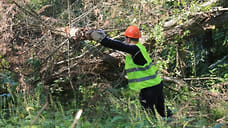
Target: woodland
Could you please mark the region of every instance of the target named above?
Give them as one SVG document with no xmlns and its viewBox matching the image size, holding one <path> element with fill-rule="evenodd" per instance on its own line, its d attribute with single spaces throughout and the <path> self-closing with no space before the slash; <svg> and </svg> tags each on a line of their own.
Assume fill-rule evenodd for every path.
<svg viewBox="0 0 228 128">
<path fill-rule="evenodd" d="M 90 128 L 228 128 L 228 0 L 0 0 L 0 117 L 0 128 Z M 91 29 L 102 29 L 110 38 L 124 41 L 124 31 L 130 25 L 138 25 L 142 35 L 140 41 L 147 49 L 150 56 L 159 69 L 159 73 L 163 80 L 164 88 L 165 103 L 172 111 L 174 115 L 168 118 L 161 117 L 157 114 L 153 116 L 142 109 L 138 98 L 139 92 L 130 90 L 125 76 L 124 67 L 125 53 L 103 47 L 100 43 L 89 40 L 75 38 L 75 31 Z"/>
</svg>

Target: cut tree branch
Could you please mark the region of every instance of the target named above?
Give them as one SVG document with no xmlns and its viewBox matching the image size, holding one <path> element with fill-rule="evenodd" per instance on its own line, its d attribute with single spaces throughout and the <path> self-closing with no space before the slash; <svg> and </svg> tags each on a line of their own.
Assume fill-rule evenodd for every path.
<svg viewBox="0 0 228 128">
<path fill-rule="evenodd" d="M 185 86 L 188 84 L 186 82 L 180 79 L 172 77 L 161 76 L 163 80 L 163 81 L 172 82 L 177 84 L 181 86 Z"/>
</svg>

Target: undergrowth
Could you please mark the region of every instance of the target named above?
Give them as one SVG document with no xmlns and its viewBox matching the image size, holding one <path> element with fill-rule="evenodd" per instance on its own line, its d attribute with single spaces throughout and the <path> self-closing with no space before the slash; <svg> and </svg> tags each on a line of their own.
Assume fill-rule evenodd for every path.
<svg viewBox="0 0 228 128">
<path fill-rule="evenodd" d="M 34 128 L 53 127 L 59 128 L 70 127 L 75 117 L 75 115 L 79 109 L 83 110 L 82 116 L 76 125 L 77 128 L 122 128 L 130 128 L 134 127 L 139 128 L 153 127 L 160 128 L 202 127 L 220 128 L 224 128 L 228 125 L 218 121 L 220 118 L 226 118 L 228 102 L 222 102 L 212 108 L 207 108 L 208 106 L 206 102 L 202 101 L 204 93 L 197 93 L 185 92 L 177 94 L 174 93 L 165 86 L 165 96 L 168 90 L 171 96 L 166 95 L 166 104 L 173 111 L 174 115 L 172 118 L 162 118 L 157 113 L 155 117 L 143 110 L 138 100 L 138 94 L 126 88 L 106 90 L 102 93 L 103 97 L 99 99 L 96 103 L 85 106 L 74 99 L 66 99 L 64 96 L 65 102 L 62 102 L 54 100 L 52 94 L 46 94 L 39 88 L 35 88 L 36 93 L 32 93 L 25 98 L 23 94 L 21 93 L 14 94 L 14 98 L 5 97 L 5 100 L 9 100 L 10 102 L 1 103 L 0 118 L 0 127 L 4 127 L 8 128 L 15 127 L 30 127 Z M 48 101 L 48 105 L 42 110 L 42 109 Z"/>
<path fill-rule="evenodd" d="M 5 42 L 1 42 L 0 46 L 4 48 L 3 53 L 0 57 L 0 127 L 7 128 L 54 128 L 67 128 L 72 126 L 78 111 L 83 110 L 82 115 L 74 127 L 81 128 L 196 128 L 224 128 L 228 127 L 228 107 L 227 98 L 228 65 L 227 44 L 228 35 L 227 33 L 228 25 L 223 25 L 222 27 L 210 30 L 208 35 L 201 34 L 193 37 L 189 35 L 188 29 L 183 34 L 174 36 L 174 39 L 167 43 L 164 35 L 163 22 L 174 18 L 178 19 L 173 25 L 186 23 L 191 17 L 191 14 L 203 10 L 207 11 L 211 7 L 199 8 L 203 1 L 189 0 L 183 0 L 179 1 L 171 0 L 162 1 L 158 0 L 135 1 L 121 2 L 112 0 L 111 4 L 104 1 L 95 1 L 91 0 L 81 1 L 70 0 L 72 13 L 66 11 L 67 7 L 67 1 L 47 0 L 31 0 L 30 3 L 17 5 L 4 5 L 1 20 L 4 24 L 2 27 L 1 37 L 5 38 Z M 70 44 L 65 38 L 55 34 L 49 29 L 67 25 L 68 13 L 70 13 L 73 21 L 71 25 L 75 27 L 87 27 L 91 26 L 98 27 L 105 29 L 118 29 L 107 32 L 111 37 L 121 38 L 122 28 L 132 24 L 138 24 L 142 31 L 142 36 L 148 36 L 146 44 L 151 57 L 159 64 L 159 70 L 161 74 L 172 79 L 164 79 L 164 92 L 166 105 L 171 109 L 174 115 L 170 118 L 163 118 L 158 115 L 153 116 L 142 109 L 138 99 L 138 92 L 134 92 L 128 89 L 122 73 L 123 63 L 101 65 L 103 52 L 112 53 L 108 49 L 102 48 L 93 42 L 85 41 L 78 44 Z M 41 17 L 37 16 L 38 11 L 40 15 L 48 16 L 50 18 Z M 115 67 L 115 71 L 109 69 L 111 65 Z M 208 38 L 209 42 L 204 40 Z"/>
</svg>

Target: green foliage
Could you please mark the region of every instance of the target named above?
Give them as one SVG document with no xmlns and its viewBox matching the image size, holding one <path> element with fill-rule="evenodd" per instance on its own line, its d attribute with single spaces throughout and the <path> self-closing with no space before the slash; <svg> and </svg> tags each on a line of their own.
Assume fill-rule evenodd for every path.
<svg viewBox="0 0 228 128">
<path fill-rule="evenodd" d="M 61 93 L 63 90 L 63 86 L 61 86 L 61 83 L 64 83 L 68 80 L 66 79 L 61 78 L 57 79 L 53 81 L 54 83 L 50 85 L 50 89 L 49 87 L 51 93 Z"/>
<path fill-rule="evenodd" d="M 225 102 L 225 103 L 216 104 L 218 105 L 211 108 L 211 111 L 213 115 L 213 117 L 215 120 L 220 119 L 227 115 L 228 114 L 227 109 L 228 107 L 228 103 Z"/>
<path fill-rule="evenodd" d="M 16 83 L 12 76 L 10 72 L 3 72 L 5 73 L 0 73 L 0 85 L 2 86 L 0 86 L 2 89 L 6 89 L 9 87 L 10 88 L 14 90 L 15 92 L 15 88 L 17 85 L 17 81 Z M 8 87 L 7 86 L 8 84 Z"/>
<path fill-rule="evenodd" d="M 35 71 L 40 70 L 41 64 L 40 65 L 40 61 L 41 60 L 31 57 L 24 63 L 26 64 L 30 64 L 33 70 L 34 68 Z"/>
<path fill-rule="evenodd" d="M 155 39 L 156 43 L 164 43 L 165 41 L 163 32 L 162 23 L 161 21 L 160 23 L 155 25 L 152 30 L 151 29 L 150 36 L 148 37 L 153 37 Z"/>
<path fill-rule="evenodd" d="M 35 11 L 37 11 L 43 7 L 45 5 L 55 2 L 55 0 L 50 0 L 52 1 L 48 0 L 31 0 L 30 2 L 34 8 Z"/>
<path fill-rule="evenodd" d="M 55 78 L 49 83 L 44 84 L 39 75 L 41 68 L 41 60 L 32 55 L 26 62 L 25 65 L 29 65 L 29 72 L 35 72 L 33 76 L 25 77 L 25 82 L 31 88 L 27 93 L 22 90 L 17 92 L 16 88 L 21 86 L 19 81 L 14 73 L 5 69 L 10 68 L 10 64 L 6 58 L 0 57 L 0 89 L 6 90 L 6 95 L 0 95 L 1 100 L 0 105 L 3 109 L 0 109 L 0 127 L 32 127 L 36 128 L 43 127 L 70 127 L 74 120 L 75 114 L 79 109 L 83 109 L 83 113 L 76 126 L 78 128 L 89 128 L 93 127 L 97 128 L 104 127 L 118 128 L 119 127 L 130 128 L 134 127 L 138 128 L 155 127 L 165 128 L 178 127 L 210 127 L 217 128 L 224 127 L 225 123 L 218 122 L 218 120 L 227 121 L 227 112 L 228 104 L 223 100 L 213 99 L 226 93 L 227 87 L 219 86 L 222 82 L 227 82 L 228 78 L 227 50 L 228 28 L 225 24 L 223 28 L 212 29 L 214 46 L 208 49 L 203 48 L 203 40 L 202 36 L 189 38 L 189 32 L 187 29 L 183 35 L 175 37 L 173 42 L 167 42 L 164 36 L 162 23 L 173 18 L 179 19 L 176 24 L 181 24 L 188 20 L 190 14 L 200 11 L 205 11 L 211 8 L 211 6 L 200 8 L 200 1 L 194 0 L 158 0 L 128 1 L 124 0 L 116 2 L 96 1 L 77 1 L 71 0 L 71 17 L 77 21 L 71 24 L 77 27 L 93 26 L 102 27 L 103 22 L 107 22 L 106 28 L 120 28 L 133 24 L 140 25 L 143 35 L 148 35 L 148 41 L 153 45 L 147 49 L 156 60 L 159 70 L 165 72 L 167 76 L 180 78 L 185 77 L 207 77 L 212 78 L 219 77 L 219 79 L 210 79 L 194 81 L 185 81 L 187 85 L 180 85 L 176 83 L 167 82 L 164 91 L 166 98 L 166 103 L 173 111 L 175 117 L 169 118 L 161 118 L 158 114 L 154 117 L 142 109 L 138 99 L 138 92 L 123 88 L 100 89 L 98 86 L 102 79 L 99 75 L 94 77 L 98 80 L 82 81 L 92 76 L 82 74 L 69 79 L 68 75 Z M 68 22 L 67 1 L 51 0 L 31 0 L 29 4 L 36 12 L 44 6 L 50 4 L 53 6 L 48 12 L 50 16 L 64 20 L 64 24 Z M 33 125 L 29 125 L 35 119 L 46 102 L 50 103 L 41 113 Z M 218 57 L 211 63 L 208 62 L 208 52 L 213 53 L 214 57 Z M 118 30 L 107 33 L 112 37 L 121 34 Z M 87 11 L 95 6 L 98 7 L 87 14 Z M 119 80 L 110 84 L 120 84 Z M 71 88 L 73 80 L 75 90 Z"/>
<path fill-rule="evenodd" d="M 0 64 L 0 68 L 4 68 L 5 66 L 5 68 L 9 67 L 9 62 L 4 58 L 0 55 L 0 61 L 1 59 Z"/>
<path fill-rule="evenodd" d="M 222 28 L 218 28 L 213 31 L 214 47 L 210 49 L 212 53 L 213 52 L 216 56 L 221 56 L 221 57 L 228 54 L 227 50 L 228 46 L 227 43 L 228 45 L 228 24 L 225 24 Z"/>
</svg>

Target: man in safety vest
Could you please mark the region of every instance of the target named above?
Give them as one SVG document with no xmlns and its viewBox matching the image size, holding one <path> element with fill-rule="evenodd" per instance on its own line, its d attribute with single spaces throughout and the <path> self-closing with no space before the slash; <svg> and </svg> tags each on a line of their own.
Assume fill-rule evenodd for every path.
<svg viewBox="0 0 228 128">
<path fill-rule="evenodd" d="M 171 111 L 167 108 L 165 113 L 165 109 L 163 93 L 163 87 L 162 80 L 158 74 L 157 70 L 150 57 L 147 52 L 146 48 L 140 43 L 139 44 L 139 39 L 141 36 L 139 29 L 136 26 L 132 25 L 126 29 L 124 36 L 125 34 L 125 42 L 122 42 L 117 40 L 113 40 L 107 37 L 104 31 L 100 30 L 100 29 L 92 31 L 89 34 L 90 38 L 96 41 L 101 43 L 103 46 L 114 49 L 122 51 L 127 53 L 125 60 L 125 70 L 127 74 L 129 88 L 133 90 L 140 90 L 140 92 L 139 99 L 142 106 L 146 109 L 147 109 L 151 110 L 153 114 L 155 114 L 154 107 L 155 107 L 158 113 L 163 117 L 168 117 L 172 115 Z"/>
</svg>

